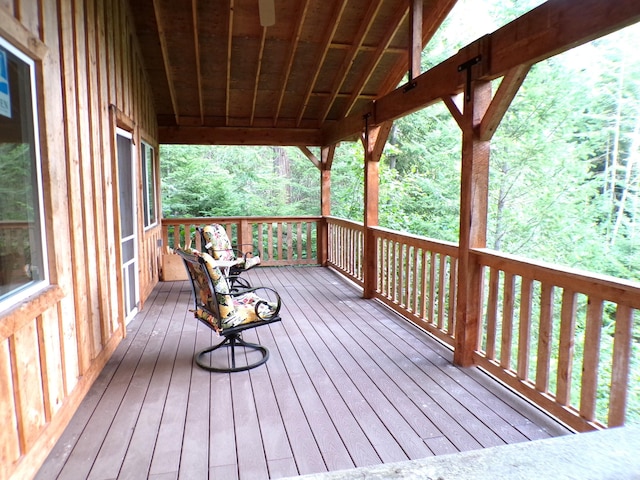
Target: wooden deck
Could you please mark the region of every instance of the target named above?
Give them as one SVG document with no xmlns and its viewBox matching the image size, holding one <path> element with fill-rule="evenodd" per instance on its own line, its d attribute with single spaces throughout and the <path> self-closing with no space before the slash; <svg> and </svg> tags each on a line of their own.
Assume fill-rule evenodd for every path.
<svg viewBox="0 0 640 480">
<path fill-rule="evenodd" d="M 187 282 L 160 283 L 128 329 L 128 333 L 81 405 L 36 478 L 41 479 L 178 479 L 266 479 L 412 459 L 556 436 L 568 431 L 476 369 L 459 369 L 451 364 L 452 352 L 375 301 L 361 299 L 359 290 L 328 269 L 319 267 L 263 267 L 249 272 L 252 283 L 275 287 L 283 297 L 283 322 L 246 332 L 245 339 L 259 341 L 270 348 L 271 356 L 267 364 L 251 371 L 231 374 L 209 373 L 193 365 L 193 351 L 216 342 L 208 329 L 192 318 L 190 288 Z"/>
</svg>

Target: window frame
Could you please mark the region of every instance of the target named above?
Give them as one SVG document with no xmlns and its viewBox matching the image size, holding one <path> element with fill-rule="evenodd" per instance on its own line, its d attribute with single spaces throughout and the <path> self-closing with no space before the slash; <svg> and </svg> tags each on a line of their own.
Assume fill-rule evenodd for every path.
<svg viewBox="0 0 640 480">
<path fill-rule="evenodd" d="M 143 215 L 143 225 L 145 231 L 157 226 L 158 222 L 158 203 L 157 199 L 156 174 L 155 149 L 151 144 L 141 139 L 141 147 L 140 152 L 141 156 L 142 190 L 143 197 L 142 201 Z M 150 199 L 154 202 L 151 205 Z M 150 208 L 153 204 L 153 209 Z"/>
<path fill-rule="evenodd" d="M 35 170 L 34 175 L 35 183 L 31 185 L 37 192 L 33 197 L 38 203 L 38 215 L 34 216 L 34 220 L 39 222 L 39 236 L 38 240 L 41 248 L 39 253 L 42 262 L 39 280 L 33 280 L 4 294 L 4 298 L 0 298 L 0 313 L 13 307 L 33 295 L 43 291 L 50 285 L 50 279 L 45 211 L 44 187 L 42 169 L 42 155 L 40 141 L 40 122 L 42 121 L 39 109 L 38 97 L 39 93 L 38 84 L 38 69 L 42 67 L 39 62 L 27 54 L 8 39 L 4 32 L 0 30 L 0 47 L 24 63 L 28 67 L 31 105 L 31 119 L 33 158 Z"/>
</svg>

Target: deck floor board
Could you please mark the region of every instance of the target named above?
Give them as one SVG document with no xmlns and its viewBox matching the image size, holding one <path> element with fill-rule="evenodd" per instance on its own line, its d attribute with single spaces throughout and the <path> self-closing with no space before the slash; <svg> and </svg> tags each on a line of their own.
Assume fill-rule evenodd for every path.
<svg viewBox="0 0 640 480">
<path fill-rule="evenodd" d="M 244 332 L 245 340 L 258 341 L 270 349 L 270 361 L 255 370 L 231 374 L 209 373 L 193 364 L 194 352 L 218 341 L 211 331 L 193 319 L 190 287 L 187 282 L 160 283 L 146 302 L 145 307 L 128 326 L 127 333 L 40 470 L 37 479 L 89 478 L 100 480 L 115 478 L 150 478 L 161 480 L 192 478 L 268 479 L 439 455 L 566 434 L 566 429 L 477 369 L 461 369 L 451 364 L 452 352 L 378 302 L 362 299 L 360 290 L 329 269 L 318 267 L 262 267 L 248 272 L 252 284 L 274 287 L 283 298 L 282 322 Z"/>
</svg>

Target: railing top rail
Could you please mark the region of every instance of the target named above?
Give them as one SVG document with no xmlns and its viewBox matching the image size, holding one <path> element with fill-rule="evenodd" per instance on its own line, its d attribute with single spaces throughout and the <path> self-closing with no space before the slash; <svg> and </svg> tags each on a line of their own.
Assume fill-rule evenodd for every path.
<svg viewBox="0 0 640 480">
<path fill-rule="evenodd" d="M 162 224 L 169 225 L 199 223 L 230 223 L 244 221 L 255 222 L 276 221 L 280 222 L 293 221 L 317 221 L 323 218 L 322 216 L 240 216 L 238 217 L 187 217 L 165 218 L 162 219 Z"/>
<path fill-rule="evenodd" d="M 324 218 L 326 218 L 328 222 L 332 224 L 343 225 L 351 227 L 356 227 L 360 229 L 364 229 L 364 224 L 361 222 L 346 219 L 338 217 L 328 216 Z"/>
<path fill-rule="evenodd" d="M 449 255 L 454 257 L 458 255 L 458 245 L 455 243 L 402 232 L 398 232 L 384 227 L 371 227 L 376 237 L 392 240 L 398 240 L 413 246 L 434 250 L 441 251 Z"/>
<path fill-rule="evenodd" d="M 514 255 L 487 249 L 473 249 L 472 254 L 478 256 L 481 264 L 514 274 L 549 283 L 604 300 L 613 299 L 617 302 L 621 302 L 635 309 L 640 309 L 640 282 L 633 281 L 568 267 L 561 266 L 541 261 L 527 259 Z"/>
</svg>

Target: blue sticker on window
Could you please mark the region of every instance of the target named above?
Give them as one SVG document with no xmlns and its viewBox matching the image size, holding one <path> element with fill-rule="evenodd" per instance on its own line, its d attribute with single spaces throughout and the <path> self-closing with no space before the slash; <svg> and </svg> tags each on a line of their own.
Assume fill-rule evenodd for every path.
<svg viewBox="0 0 640 480">
<path fill-rule="evenodd" d="M 4 50 L 0 49 L 0 115 L 11 118 L 11 101 L 9 87 L 8 65 L 7 60 L 7 55 Z"/>
</svg>

